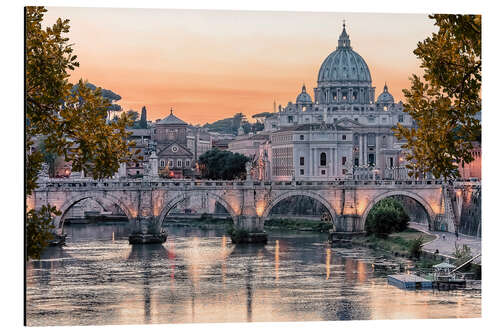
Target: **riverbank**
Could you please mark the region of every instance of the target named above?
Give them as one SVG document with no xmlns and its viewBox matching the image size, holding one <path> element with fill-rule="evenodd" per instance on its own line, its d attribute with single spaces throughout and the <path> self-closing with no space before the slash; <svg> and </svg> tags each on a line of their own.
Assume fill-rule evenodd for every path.
<svg viewBox="0 0 500 333">
<path fill-rule="evenodd" d="M 352 244 L 356 245 L 365 246 L 377 250 L 381 250 L 396 256 L 400 256 L 410 258 L 410 251 L 411 243 L 421 237 L 423 245 L 424 244 L 435 239 L 436 237 L 409 227 L 406 231 L 391 234 L 386 238 L 379 238 L 374 235 L 357 235 L 352 238 Z"/>
<path fill-rule="evenodd" d="M 373 235 L 357 235 L 352 238 L 351 244 L 365 247 L 397 257 L 401 257 L 411 259 L 415 266 L 410 269 L 418 274 L 430 274 L 433 270 L 433 266 L 444 261 L 451 261 L 451 263 L 455 263 L 457 259 L 451 255 L 439 253 L 431 252 L 426 249 L 426 246 L 440 240 L 438 235 L 437 235 L 410 227 L 406 230 L 402 232 L 390 234 L 387 238 L 378 238 Z M 477 264 L 472 263 L 460 272 L 468 274 L 476 280 L 481 280 L 481 266 Z M 422 239 L 422 247 L 418 257 L 412 256 L 411 249 L 412 243 L 421 237 Z"/>
<path fill-rule="evenodd" d="M 231 218 L 215 218 L 208 215 L 203 215 L 199 218 L 185 219 L 180 219 L 176 218 L 170 219 L 167 218 L 164 224 L 165 226 L 186 227 L 193 227 L 198 228 L 204 230 L 208 229 L 212 229 L 227 228 L 233 225 L 233 222 Z"/>
<path fill-rule="evenodd" d="M 265 228 L 273 230 L 274 229 L 304 231 L 328 232 L 332 228 L 331 223 L 326 222 L 317 220 L 299 219 L 286 219 L 272 218 L 265 221 Z"/>
</svg>

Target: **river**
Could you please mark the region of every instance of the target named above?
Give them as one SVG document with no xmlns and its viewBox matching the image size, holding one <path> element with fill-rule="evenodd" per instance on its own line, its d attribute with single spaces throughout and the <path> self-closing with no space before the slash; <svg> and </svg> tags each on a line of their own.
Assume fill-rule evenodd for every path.
<svg viewBox="0 0 500 333">
<path fill-rule="evenodd" d="M 306 232 L 291 232 L 269 231 L 268 245 L 234 245 L 222 230 L 203 230 L 187 227 L 169 227 L 167 243 L 160 245 L 128 245 L 128 229 L 123 225 L 77 225 L 65 227 L 67 246 L 48 248 L 40 259 L 27 263 L 26 298 L 26 317 L 28 326 L 227 322 L 268 321 L 308 321 L 331 320 L 444 318 L 468 318 L 481 316 L 481 293 L 468 291 L 439 292 L 435 291 L 406 291 L 387 284 L 385 274 L 374 272 L 370 260 L 374 256 L 368 249 L 353 249 L 331 248 L 325 234 Z"/>
</svg>

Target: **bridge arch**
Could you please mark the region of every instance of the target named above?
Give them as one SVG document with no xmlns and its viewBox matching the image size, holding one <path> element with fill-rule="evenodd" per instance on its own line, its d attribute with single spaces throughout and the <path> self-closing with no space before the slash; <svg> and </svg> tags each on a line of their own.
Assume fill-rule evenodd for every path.
<svg viewBox="0 0 500 333">
<path fill-rule="evenodd" d="M 417 194 L 409 191 L 400 190 L 398 191 L 388 191 L 380 194 L 371 200 L 365 209 L 362 215 L 361 220 L 361 230 L 365 231 L 365 223 L 368 215 L 370 211 L 374 206 L 378 202 L 388 197 L 397 196 L 404 196 L 409 197 L 413 199 L 419 203 L 424 209 L 427 215 L 430 226 L 434 221 L 436 215 L 433 210 L 429 204 L 424 198 Z"/>
<path fill-rule="evenodd" d="M 295 190 L 291 190 L 293 191 L 288 191 L 277 196 L 268 203 L 262 214 L 262 218 L 266 220 L 273 207 L 283 200 L 295 196 L 304 196 L 309 197 L 316 200 L 322 204 L 326 208 L 332 219 L 332 223 L 334 224 L 336 220 L 337 214 L 332 205 L 324 197 L 317 193 L 309 191 Z"/>
<path fill-rule="evenodd" d="M 219 195 L 209 191 L 194 191 L 192 192 L 179 194 L 169 201 L 161 210 L 159 216 L 158 223 L 162 224 L 165 218 L 171 210 L 178 204 L 184 200 L 189 196 L 193 196 L 202 195 L 208 196 L 214 199 L 225 208 L 232 218 L 233 222 L 236 222 L 237 218 L 237 214 L 228 202 L 224 198 Z"/>
<path fill-rule="evenodd" d="M 62 228 L 64 224 L 65 216 L 68 210 L 73 206 L 79 202 L 86 199 L 90 199 L 94 200 L 103 207 L 115 204 L 125 213 L 130 222 L 134 217 L 127 205 L 121 201 L 121 200 L 106 192 L 85 192 L 83 193 L 72 196 L 66 200 L 60 208 L 58 208 L 62 214 L 54 219 L 54 224 L 56 228 Z"/>
</svg>

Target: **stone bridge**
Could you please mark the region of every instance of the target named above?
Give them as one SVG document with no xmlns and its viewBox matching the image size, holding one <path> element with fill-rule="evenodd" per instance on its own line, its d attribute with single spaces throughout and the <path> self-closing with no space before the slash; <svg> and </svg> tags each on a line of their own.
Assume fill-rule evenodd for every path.
<svg viewBox="0 0 500 333">
<path fill-rule="evenodd" d="M 48 204 L 55 206 L 63 213 L 54 219 L 55 226 L 62 232 L 66 213 L 73 205 L 90 197 L 104 207 L 118 206 L 129 219 L 130 229 L 133 234 L 144 234 L 160 232 L 162 223 L 170 210 L 187 198 L 195 197 L 199 200 L 212 200 L 222 205 L 231 216 L 236 228 L 245 230 L 249 233 L 263 233 L 265 221 L 274 206 L 284 199 L 294 196 L 307 196 L 320 202 L 329 212 L 333 224 L 332 229 L 338 232 L 364 232 L 366 218 L 373 205 L 384 198 L 397 195 L 409 197 L 417 201 L 426 211 L 430 228 L 455 232 L 455 227 L 448 191 L 444 190 L 444 183 L 440 180 L 368 180 L 272 182 L 252 181 L 169 180 L 157 178 L 141 179 L 110 179 L 99 181 L 86 178 L 78 179 L 45 179 L 40 180 L 39 186 L 27 200 L 28 209 Z M 451 195 L 460 196 L 463 189 L 474 185 L 463 183 Z"/>
</svg>

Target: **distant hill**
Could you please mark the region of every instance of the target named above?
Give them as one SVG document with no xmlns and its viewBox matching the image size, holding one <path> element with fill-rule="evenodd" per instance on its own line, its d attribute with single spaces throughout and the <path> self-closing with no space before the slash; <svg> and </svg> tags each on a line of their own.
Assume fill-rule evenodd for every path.
<svg viewBox="0 0 500 333">
<path fill-rule="evenodd" d="M 234 117 L 218 120 L 212 123 L 207 123 L 202 127 L 206 130 L 225 134 L 230 134 L 237 135 L 239 127 L 241 126 L 245 133 L 261 131 L 264 127 L 263 123 L 258 122 L 254 123 L 249 123 L 244 114 L 238 113 L 233 116 Z"/>
</svg>

